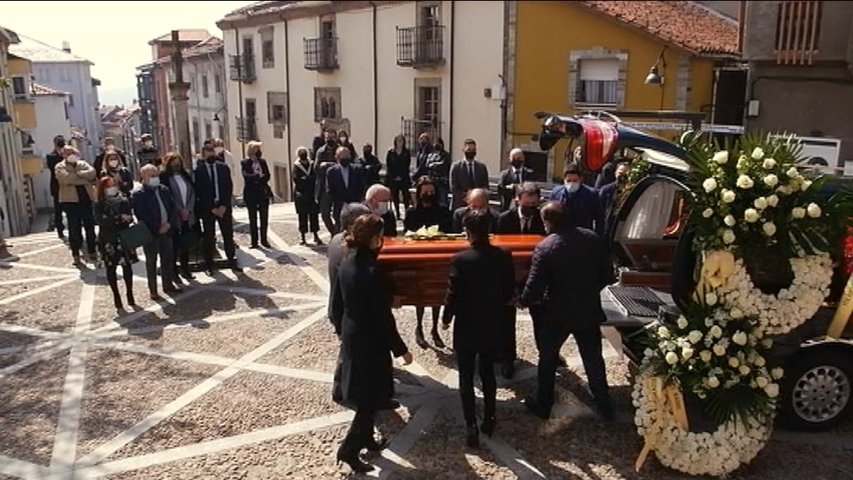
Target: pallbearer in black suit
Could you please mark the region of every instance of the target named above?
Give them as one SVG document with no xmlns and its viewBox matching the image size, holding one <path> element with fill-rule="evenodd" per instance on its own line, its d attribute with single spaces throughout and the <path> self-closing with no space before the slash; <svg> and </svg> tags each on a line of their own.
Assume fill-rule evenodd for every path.
<svg viewBox="0 0 853 480">
<path fill-rule="evenodd" d="M 534 182 L 526 182 L 517 186 L 516 206 L 501 214 L 498 220 L 498 228 L 497 233 L 504 234 L 512 234 L 545 235 L 545 227 L 539 214 L 540 190 Z M 505 307 L 504 321 L 501 326 L 502 330 L 503 346 L 499 360 L 501 361 L 501 373 L 503 377 L 508 379 L 513 377 L 515 371 L 516 349 L 516 308 L 514 305 Z M 517 286 L 519 290 L 525 286 L 521 284 Z"/>
<path fill-rule="evenodd" d="M 510 167 L 500 173 L 498 185 L 498 192 L 501 198 L 501 209 L 505 211 L 515 206 L 516 191 L 524 182 L 533 181 L 534 175 L 534 171 L 524 166 L 524 155 L 522 150 L 518 148 L 514 148 L 509 152 Z"/>
<path fill-rule="evenodd" d="M 471 248 L 453 255 L 450 266 L 449 286 L 443 319 L 444 328 L 448 328 L 454 316 L 453 348 L 456 354 L 459 374 L 459 388 L 467 431 L 467 446 L 474 448 L 479 446 L 478 431 L 476 424 L 474 389 L 474 370 L 478 360 L 484 400 L 484 419 L 481 426 L 483 432 L 490 437 L 495 427 L 496 399 L 496 383 L 493 366 L 494 359 L 500 348 L 499 336 L 491 333 L 495 331 L 495 322 L 501 318 L 504 307 L 512 301 L 514 294 L 514 268 L 510 253 L 490 244 L 489 236 L 491 220 L 487 212 L 476 209 L 465 216 L 465 228 Z"/>
<path fill-rule="evenodd" d="M 262 142 L 252 141 L 247 144 L 247 158 L 243 160 L 241 166 L 244 184 L 243 198 L 247 208 L 249 216 L 251 243 L 251 248 L 259 249 L 258 240 L 266 248 L 271 248 L 267 238 L 269 206 L 272 195 L 269 185 L 270 173 L 266 160 L 262 158 Z M 260 225 L 258 225 L 258 215 L 260 219 Z"/>
<path fill-rule="evenodd" d="M 346 237 L 347 245 L 356 252 L 346 258 L 340 266 L 333 290 L 331 320 L 342 341 L 341 350 L 341 402 L 356 406 L 356 413 L 347 435 L 337 453 L 337 460 L 348 464 L 356 472 L 368 472 L 374 468 L 360 459 L 359 455 L 362 448 L 375 451 L 384 448 L 384 441 L 378 442 L 373 438 L 376 411 L 387 405 L 393 394 L 393 376 L 391 355 L 403 358 L 404 365 L 412 362 L 412 357 L 397 330 L 392 311 L 392 295 L 388 279 L 379 266 L 377 258 L 383 242 L 383 222 L 376 214 L 358 216 Z"/>
<path fill-rule="evenodd" d="M 213 146 L 206 146 L 201 149 L 204 162 L 200 162 L 195 170 L 196 196 L 197 206 L 196 211 L 202 221 L 204 240 L 204 254 L 207 271 L 212 274 L 213 266 L 213 254 L 215 247 L 215 226 L 218 222 L 223 239 L 226 256 L 233 271 L 238 272 L 242 271 L 237 264 L 235 256 L 235 245 L 233 235 L 233 226 L 231 201 L 233 190 L 230 170 L 224 163 L 218 162 Z"/>
<path fill-rule="evenodd" d="M 430 176 L 421 176 L 416 185 L 416 201 L 415 206 L 407 210 L 404 225 L 405 231 L 415 232 L 423 227 L 438 226 L 440 232 L 447 233 L 451 232 L 452 222 L 450 211 L 438 203 L 436 195 L 438 187 Z M 432 317 L 433 321 L 431 335 L 435 346 L 439 348 L 446 347 L 438 332 L 438 327 L 441 305 L 432 306 Z M 416 342 L 418 346 L 425 349 L 428 345 L 424 337 L 422 324 L 425 308 L 417 305 L 416 310 L 417 325 L 415 333 Z"/>
<path fill-rule="evenodd" d="M 554 384 L 560 349 L 570 335 L 574 336 L 599 413 L 609 419 L 613 413 L 610 401 L 602 352 L 602 338 L 600 327 L 605 318 L 599 292 L 606 286 L 610 265 L 604 244 L 596 234 L 589 229 L 573 226 L 562 202 L 550 201 L 541 209 L 542 218 L 550 235 L 538 244 L 534 251 L 530 271 L 520 301 L 523 306 L 536 307 L 540 311 L 533 318 L 539 356 L 537 394 L 524 400 L 529 411 L 542 419 L 548 419 L 554 400 Z"/>
<path fill-rule="evenodd" d="M 298 226 L 301 237 L 300 245 L 307 245 L 305 236 L 309 229 L 313 233 L 315 245 L 324 245 L 318 234 L 319 228 L 319 215 L 318 206 L 315 199 L 316 175 L 313 164 L 309 159 L 307 148 L 301 146 L 296 151 L 297 159 L 294 163 L 293 174 L 295 194 L 295 205 L 298 217 Z"/>
<path fill-rule="evenodd" d="M 332 202 L 333 212 L 333 220 L 336 232 L 340 231 L 340 214 L 343 204 L 360 201 L 365 191 L 362 168 L 353 162 L 350 151 L 347 147 L 341 146 L 336 149 L 335 156 L 337 163 L 326 170 L 326 183 L 328 195 Z"/>
</svg>

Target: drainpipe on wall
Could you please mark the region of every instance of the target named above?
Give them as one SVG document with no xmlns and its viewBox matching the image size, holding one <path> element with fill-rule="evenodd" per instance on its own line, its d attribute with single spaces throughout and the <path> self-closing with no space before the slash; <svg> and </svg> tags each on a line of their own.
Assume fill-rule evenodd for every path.
<svg viewBox="0 0 853 480">
<path fill-rule="evenodd" d="M 284 23 L 285 49 L 285 86 L 287 93 L 287 126 L 286 124 L 288 150 L 287 154 L 288 176 L 288 193 L 291 201 L 295 200 L 294 184 L 293 180 L 292 169 L 293 162 L 291 156 L 293 151 L 292 142 L 292 135 L 290 126 L 291 112 L 291 103 L 289 69 L 289 44 L 288 21 L 282 14 L 280 16 Z"/>
<path fill-rule="evenodd" d="M 241 57 L 239 30 L 234 26 L 236 50 L 237 54 L 238 68 L 241 73 L 240 77 L 238 80 L 238 95 L 240 119 L 240 128 L 244 128 L 245 124 L 244 113 L 243 95 L 242 90 L 243 59 Z M 242 138 L 240 142 L 241 146 L 242 156 L 241 160 L 246 157 L 246 143 Z M 233 28 L 233 23 L 231 25 Z"/>
<path fill-rule="evenodd" d="M 376 152 L 378 140 L 378 72 L 377 49 L 377 7 L 374 1 L 370 1 L 372 8 L 372 20 L 373 64 L 373 122 L 374 136 L 373 138 L 374 152 Z"/>
<path fill-rule="evenodd" d="M 455 45 L 454 41 L 455 35 L 455 12 L 454 8 L 455 2 L 450 1 L 451 30 L 450 37 L 450 64 L 449 71 L 450 81 L 449 104 L 450 113 L 449 118 L 449 136 L 447 146 L 447 152 L 454 152 L 453 145 L 453 106 L 455 59 Z"/>
</svg>

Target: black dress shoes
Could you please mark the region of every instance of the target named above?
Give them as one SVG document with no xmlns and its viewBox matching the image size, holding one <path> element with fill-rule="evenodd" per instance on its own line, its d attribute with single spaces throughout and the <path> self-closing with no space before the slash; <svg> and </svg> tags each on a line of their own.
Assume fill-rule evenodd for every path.
<svg viewBox="0 0 853 480">
<path fill-rule="evenodd" d="M 388 439 L 384 438 L 378 441 L 374 438 L 371 437 L 367 443 L 366 442 L 365 448 L 369 451 L 374 452 L 378 452 L 386 448 L 389 443 Z"/>
<path fill-rule="evenodd" d="M 501 375 L 506 379 L 512 379 L 515 373 L 515 367 L 514 362 L 510 361 L 502 364 L 501 367 Z"/>
<path fill-rule="evenodd" d="M 394 399 L 389 399 L 387 402 L 379 407 L 379 410 L 395 410 L 400 407 L 400 402 Z"/>
<path fill-rule="evenodd" d="M 533 397 L 526 397 L 523 402 L 528 411 L 535 416 L 541 419 L 546 420 L 550 419 L 550 409 L 546 409 L 537 403 Z"/>
<path fill-rule="evenodd" d="M 478 435 L 478 431 L 476 425 L 468 425 L 466 429 L 466 443 L 469 448 L 479 448 L 480 446 Z"/>
<path fill-rule="evenodd" d="M 480 430 L 488 437 L 492 437 L 496 424 L 496 420 L 494 416 L 488 417 L 483 420 Z"/>
</svg>

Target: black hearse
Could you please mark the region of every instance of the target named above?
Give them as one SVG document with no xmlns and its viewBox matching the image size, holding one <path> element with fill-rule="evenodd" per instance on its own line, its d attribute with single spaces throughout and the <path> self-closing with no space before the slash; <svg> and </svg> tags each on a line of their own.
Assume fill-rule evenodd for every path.
<svg viewBox="0 0 853 480">
<path fill-rule="evenodd" d="M 695 289 L 693 273 L 696 260 L 687 228 L 681 222 L 685 197 L 691 194 L 683 181 L 689 168 L 684 150 L 679 145 L 629 127 L 610 114 L 592 114 L 569 116 L 547 113 L 536 113 L 542 124 L 539 142 L 544 152 L 552 149 L 562 140 L 567 140 L 566 158 L 574 158 L 588 173 L 598 173 L 608 162 L 641 158 L 649 165 L 644 177 L 627 190 L 610 220 L 608 235 L 617 273 L 617 281 L 601 294 L 608 320 L 606 326 L 614 327 L 620 334 L 610 340 L 635 364 L 642 358 L 646 327 L 663 314 L 674 314 Z M 826 333 L 848 278 L 838 270 L 833 279 L 832 294 L 818 313 L 798 329 L 776 338 L 768 362 L 785 368 L 781 403 L 784 420 L 793 428 L 804 430 L 821 430 L 833 426 L 850 414 L 853 377 L 853 322 L 849 322 L 841 339 L 827 338 Z M 826 184 L 827 194 L 852 183 L 849 179 L 836 178 Z"/>
</svg>

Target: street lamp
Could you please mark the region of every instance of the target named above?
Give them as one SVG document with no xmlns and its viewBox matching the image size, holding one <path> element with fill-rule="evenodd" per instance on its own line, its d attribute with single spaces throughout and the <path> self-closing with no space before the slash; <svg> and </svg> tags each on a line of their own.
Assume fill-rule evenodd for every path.
<svg viewBox="0 0 853 480">
<path fill-rule="evenodd" d="M 664 76 L 659 73 L 658 65 L 660 65 L 665 72 L 666 64 L 664 54 L 668 48 L 665 45 L 654 65 L 650 69 L 650 71 L 646 78 L 645 77 L 644 83 L 650 85 L 664 85 Z"/>
</svg>

